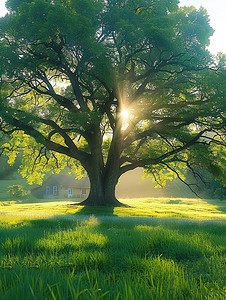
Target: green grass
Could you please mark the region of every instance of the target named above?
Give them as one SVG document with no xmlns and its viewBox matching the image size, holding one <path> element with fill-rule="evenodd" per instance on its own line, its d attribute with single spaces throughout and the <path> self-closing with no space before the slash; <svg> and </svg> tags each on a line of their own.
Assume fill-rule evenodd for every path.
<svg viewBox="0 0 226 300">
<path fill-rule="evenodd" d="M 160 217 L 180 218 L 200 220 L 209 220 L 211 219 L 226 220 L 226 202 L 218 200 L 208 200 L 192 198 L 147 198 L 125 199 L 121 199 L 121 202 L 128 204 L 131 207 L 104 208 L 106 207 L 96 208 L 87 208 L 75 205 L 72 201 L 58 200 L 59 201 L 53 200 L 51 203 L 44 200 L 40 203 L 38 199 L 33 198 L 29 198 L 24 200 L 22 199 L 17 200 L 13 199 L 6 201 L 0 201 L 0 209 L 1 221 L 15 223 L 20 222 L 26 219 L 33 219 L 48 218 L 59 215 L 66 215 L 71 216 L 75 214 L 78 215 L 91 215 L 89 214 L 102 215 L 124 217 L 128 216 L 133 217 L 137 216 L 142 217 L 155 217 L 162 218 Z"/>
<path fill-rule="evenodd" d="M 88 208 L 71 205 L 71 202 L 22 203 L 18 201 L 1 201 L 0 211 L 0 299 L 96 299 L 139 299 L 157 299 L 162 300 L 173 299 L 225 299 L 225 273 L 226 233 L 225 202 L 195 199 L 181 199 L 163 198 L 159 199 L 145 198 L 139 199 L 121 200 L 132 206 L 128 208 Z M 165 216 L 171 218 L 161 218 Z"/>
</svg>

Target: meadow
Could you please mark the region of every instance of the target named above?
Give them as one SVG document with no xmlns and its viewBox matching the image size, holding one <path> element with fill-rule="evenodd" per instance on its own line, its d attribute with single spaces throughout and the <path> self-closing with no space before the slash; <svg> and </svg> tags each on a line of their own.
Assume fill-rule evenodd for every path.
<svg viewBox="0 0 226 300">
<path fill-rule="evenodd" d="M 36 199 L 27 198 L 14 200 L 5 198 L 0 201 L 0 299 L 20 300 L 27 299 L 121 299 L 137 300 L 141 299 L 157 299 L 162 300 L 173 299 L 225 299 L 226 293 L 225 280 L 226 234 L 226 201 L 215 200 L 162 198 L 120 199 L 131 207 L 109 208 L 88 208 L 74 205 L 71 201 L 48 202 L 44 200 L 38 203 Z"/>
</svg>

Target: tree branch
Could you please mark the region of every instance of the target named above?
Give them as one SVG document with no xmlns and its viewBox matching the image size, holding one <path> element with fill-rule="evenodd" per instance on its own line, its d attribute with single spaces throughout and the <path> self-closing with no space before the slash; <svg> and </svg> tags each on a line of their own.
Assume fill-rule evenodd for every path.
<svg viewBox="0 0 226 300">
<path fill-rule="evenodd" d="M 120 171 L 120 176 L 124 173 L 130 170 L 132 170 L 138 167 L 143 167 L 149 165 L 153 165 L 161 163 L 167 158 L 180 152 L 188 148 L 197 142 L 204 132 L 209 131 L 206 129 L 200 132 L 191 140 L 184 145 L 166 153 L 162 155 L 157 158 L 150 158 L 139 160 L 134 160 L 129 158 L 123 160 L 121 164 Z M 130 163 L 123 166 L 122 163 L 124 164 L 127 162 Z"/>
<path fill-rule="evenodd" d="M 126 148 L 134 142 L 146 137 L 150 137 L 152 134 L 157 133 L 157 134 L 162 133 L 160 134 L 166 133 L 172 130 L 178 130 L 178 129 L 191 123 L 195 121 L 194 120 L 193 118 L 188 120 L 180 120 L 182 123 L 179 124 L 174 126 L 168 126 L 168 124 L 174 121 L 178 121 L 178 119 L 172 118 L 168 117 L 170 118 L 166 118 L 161 121 L 156 125 L 149 129 L 134 135 L 130 137 L 127 137 L 124 141 L 123 146 L 124 150 Z"/>
<path fill-rule="evenodd" d="M 169 169 L 174 172 L 177 176 L 177 178 L 189 188 L 199 199 L 201 197 L 195 192 L 191 186 L 191 184 L 189 184 L 181 178 L 180 174 L 174 169 L 169 166 L 169 165 L 165 163 L 161 163 L 164 165 Z"/>
<path fill-rule="evenodd" d="M 28 84 L 30 88 L 37 92 L 38 93 L 43 95 L 47 95 L 52 97 L 53 99 L 57 101 L 57 103 L 65 108 L 67 108 L 70 112 L 74 112 L 75 113 L 79 112 L 78 108 L 68 99 L 67 98 L 55 93 L 54 89 L 44 91 L 40 89 L 31 82 L 28 83 Z"/>
</svg>

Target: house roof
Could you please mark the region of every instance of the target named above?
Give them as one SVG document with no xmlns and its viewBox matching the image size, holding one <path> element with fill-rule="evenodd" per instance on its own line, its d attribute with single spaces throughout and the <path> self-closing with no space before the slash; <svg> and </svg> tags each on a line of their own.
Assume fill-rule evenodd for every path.
<svg viewBox="0 0 226 300">
<path fill-rule="evenodd" d="M 81 188 L 89 188 L 90 186 L 89 180 L 88 177 L 84 177 L 80 179 L 76 179 L 76 176 L 74 175 L 63 175 L 55 174 L 51 176 L 42 184 L 44 184 L 45 183 L 49 185 L 58 185 L 70 187 Z"/>
<path fill-rule="evenodd" d="M 63 175 L 55 174 L 53 175 L 52 175 L 47 179 L 43 182 L 42 187 L 45 186 L 63 186 L 73 188 L 90 188 L 90 182 L 87 176 L 77 180 L 75 175 Z M 35 190 L 41 187 L 36 187 L 38 188 L 32 189 Z"/>
</svg>

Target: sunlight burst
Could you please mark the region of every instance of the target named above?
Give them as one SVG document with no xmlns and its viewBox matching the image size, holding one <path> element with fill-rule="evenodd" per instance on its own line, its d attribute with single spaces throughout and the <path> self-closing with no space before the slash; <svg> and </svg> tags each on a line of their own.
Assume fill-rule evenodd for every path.
<svg viewBox="0 0 226 300">
<path fill-rule="evenodd" d="M 129 118 L 129 114 L 128 110 L 124 109 L 121 111 L 121 115 L 123 119 L 123 121 L 125 121 Z"/>
</svg>

